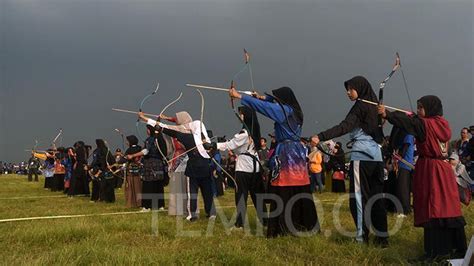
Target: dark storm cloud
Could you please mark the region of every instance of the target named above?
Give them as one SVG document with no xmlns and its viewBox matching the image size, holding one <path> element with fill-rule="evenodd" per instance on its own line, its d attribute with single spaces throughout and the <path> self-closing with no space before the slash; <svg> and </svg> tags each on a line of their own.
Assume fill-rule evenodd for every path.
<svg viewBox="0 0 474 266">
<path fill-rule="evenodd" d="M 405 74 L 413 101 L 426 94 L 437 94 L 443 99 L 446 116 L 451 123 L 455 137 L 461 127 L 473 124 L 473 5 L 471 1 L 258 1 L 58 1 L 35 1 L 5 0 L 0 4 L 1 34 L 1 147 L 0 160 L 24 160 L 27 155 L 22 150 L 31 147 L 36 139 L 41 140 L 40 146 L 48 146 L 60 127 L 64 129 L 63 144 L 68 145 L 80 139 L 92 144 L 95 138 L 106 138 L 113 147 L 120 146 L 120 138 L 112 129 L 121 128 L 128 134 L 135 133 L 135 116 L 111 112 L 112 106 L 136 110 L 142 98 L 153 90 L 158 80 L 161 85 L 158 94 L 145 103 L 145 111 L 157 113 L 182 91 L 184 99 L 169 111 L 189 110 L 195 119 L 199 118 L 200 101 L 197 93 L 182 86 L 188 82 L 224 86 L 243 65 L 242 47 L 250 51 L 256 88 L 261 92 L 285 85 L 294 88 L 305 112 L 304 134 L 308 135 L 339 122 L 350 108 L 342 83 L 352 76 L 361 74 L 367 77 L 375 89 L 390 70 L 396 51 L 400 51 Z M 241 126 L 230 111 L 228 96 L 224 93 L 205 91 L 206 103 L 205 122 L 216 134 L 229 136 Z M 410 109 L 401 77 L 398 72 L 388 83 L 385 92 L 385 104 Z M 236 81 L 239 88 L 245 89 L 250 86 L 249 75 L 245 72 Z M 264 133 L 271 129 L 271 123 L 261 116 Z"/>
</svg>

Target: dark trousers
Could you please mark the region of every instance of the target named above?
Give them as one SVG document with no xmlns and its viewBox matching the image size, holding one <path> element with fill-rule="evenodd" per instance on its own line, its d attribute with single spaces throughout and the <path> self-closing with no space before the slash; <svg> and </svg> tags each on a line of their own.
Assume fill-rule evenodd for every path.
<svg viewBox="0 0 474 266">
<path fill-rule="evenodd" d="M 349 174 L 350 180 L 350 202 L 349 202 L 351 213 L 357 228 L 357 235 L 356 240 L 361 241 L 368 242 L 369 228 L 373 226 L 377 237 L 375 241 L 385 242 L 388 237 L 387 230 L 387 214 L 384 203 L 383 196 L 383 187 L 384 189 L 383 176 L 384 170 L 383 162 L 367 161 L 351 161 Z"/>
<path fill-rule="evenodd" d="M 32 182 L 31 181 L 34 179 L 32 178 L 34 174 L 35 178 L 34 181 L 38 182 L 38 171 L 36 169 L 32 170 L 34 169 L 28 171 L 28 181 Z"/>
<path fill-rule="evenodd" d="M 316 185 L 318 186 L 318 190 L 321 194 L 323 185 L 322 180 L 322 172 L 319 173 L 311 173 L 310 176 L 310 190 L 313 194 L 314 191 L 315 193 Z"/>
<path fill-rule="evenodd" d="M 235 195 L 235 201 L 237 208 L 237 219 L 235 225 L 237 227 L 243 227 L 245 220 L 246 216 L 247 204 L 248 195 L 250 194 L 253 204 L 257 212 L 257 216 L 260 222 L 264 225 L 267 223 L 267 219 L 263 215 L 267 213 L 263 198 L 257 201 L 257 194 L 263 193 L 264 189 L 263 184 L 261 177 L 259 173 L 254 174 L 252 173 L 241 172 L 237 171 L 235 177 L 237 185 L 237 189 Z"/>
<path fill-rule="evenodd" d="M 410 199 L 410 194 L 411 180 L 412 176 L 411 171 L 408 170 L 403 168 L 399 168 L 397 182 L 397 196 L 400 201 L 401 204 L 403 209 L 403 214 L 408 214 L 411 212 Z"/>
<path fill-rule="evenodd" d="M 216 213 L 215 207 L 213 201 L 212 189 L 211 184 L 212 180 L 210 174 L 209 176 L 199 177 L 189 177 L 190 204 L 191 216 L 196 217 L 197 204 L 197 200 L 198 190 L 200 189 L 204 201 L 204 205 L 207 216 L 215 215 Z"/>
<path fill-rule="evenodd" d="M 159 180 L 153 181 L 147 181 L 143 180 L 142 185 L 142 207 L 149 209 L 158 209 L 162 207 L 164 208 L 165 206 L 164 193 L 164 186 L 163 181 Z M 153 200 L 157 199 L 153 197 L 158 197 L 158 204 L 157 206 L 153 206 Z"/>
<path fill-rule="evenodd" d="M 97 180 L 92 180 L 92 186 L 91 201 L 98 201 L 100 198 L 101 185 L 100 181 L 96 179 Z"/>
</svg>

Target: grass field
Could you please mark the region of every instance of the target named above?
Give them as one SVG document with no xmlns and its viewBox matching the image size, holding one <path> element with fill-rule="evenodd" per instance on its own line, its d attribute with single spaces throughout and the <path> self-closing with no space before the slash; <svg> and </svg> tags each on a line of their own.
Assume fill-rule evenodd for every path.
<svg viewBox="0 0 474 266">
<path fill-rule="evenodd" d="M 154 263 L 171 264 L 322 264 L 343 265 L 406 264 L 407 260 L 422 255 L 422 229 L 413 228 L 413 216 L 404 219 L 399 231 L 390 237 L 390 246 L 386 249 L 353 243 L 351 238 L 337 233 L 335 220 L 340 221 L 341 226 L 348 231 L 354 231 L 354 225 L 348 209 L 347 199 L 343 202 L 338 220 L 333 217 L 333 210 L 339 195 L 327 192 L 315 195 L 318 202 L 318 213 L 321 219 L 322 233 L 308 237 L 283 237 L 272 239 L 256 236 L 255 211 L 253 207 L 249 207 L 249 219 L 252 230 L 248 235 L 242 231 L 230 231 L 224 228 L 221 219 L 217 218 L 215 226 L 207 236 L 208 219 L 202 218 L 192 224 L 179 218 L 167 216 L 167 213 L 158 213 L 158 229 L 155 233 L 152 228 L 152 213 L 142 213 L 108 216 L 98 216 L 10 222 L 0 222 L 0 264 L 149 264 Z M 123 192 L 117 190 L 117 202 L 113 204 L 99 203 L 90 203 L 88 198 L 81 197 L 69 198 L 60 193 L 43 190 L 43 178 L 38 182 L 27 182 L 25 176 L 3 175 L 0 178 L 0 219 L 27 217 L 81 214 L 94 214 L 132 211 L 125 208 Z M 233 191 L 227 190 L 224 198 L 219 198 L 220 212 L 230 219 L 234 211 Z M 473 234 L 474 211 L 472 207 L 462 208 L 467 222 L 466 231 L 468 238 Z M 188 237 L 179 235 L 184 231 L 199 231 L 201 237 Z M 397 219 L 395 215 L 389 215 L 389 227 L 393 227 Z"/>
</svg>

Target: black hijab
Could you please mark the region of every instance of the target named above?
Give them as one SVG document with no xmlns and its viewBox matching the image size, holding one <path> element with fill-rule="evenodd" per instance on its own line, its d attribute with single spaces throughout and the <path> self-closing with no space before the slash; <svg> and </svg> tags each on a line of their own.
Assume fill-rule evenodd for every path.
<svg viewBox="0 0 474 266">
<path fill-rule="evenodd" d="M 346 117 L 352 116 L 357 117 L 357 126 L 361 128 L 364 132 L 372 137 L 377 143 L 381 143 L 383 140 L 383 133 L 381 129 L 378 125 L 378 116 L 377 107 L 373 105 L 367 104 L 360 101 L 356 101 Z M 377 96 L 375 94 L 369 82 L 365 77 L 360 76 L 356 76 L 344 82 L 344 85 L 346 89 L 352 88 L 357 91 L 359 99 L 363 99 L 375 102 L 378 102 Z"/>
<path fill-rule="evenodd" d="M 378 99 L 369 82 L 365 77 L 361 76 L 356 76 L 352 78 L 351 79 L 344 82 L 344 86 L 346 90 L 349 90 L 349 86 L 350 87 L 356 90 L 358 94 L 358 98 L 368 100 L 374 102 L 378 102 Z"/>
<path fill-rule="evenodd" d="M 273 90 L 272 91 L 273 96 L 276 101 L 283 105 L 287 105 L 291 107 L 293 110 L 293 115 L 297 123 L 297 124 L 302 125 L 304 116 L 303 117 L 303 112 L 296 97 L 293 92 L 291 88 L 287 87 L 281 87 L 281 88 Z"/>
<path fill-rule="evenodd" d="M 74 147 L 76 152 L 76 156 L 77 162 L 81 164 L 86 163 L 87 163 L 87 159 L 88 155 L 87 154 L 87 150 L 83 141 L 78 141 L 73 145 Z"/>
<path fill-rule="evenodd" d="M 247 133 L 252 137 L 252 141 L 253 139 L 255 149 L 257 149 L 257 146 L 260 142 L 261 135 L 260 131 L 260 127 L 257 116 L 256 111 L 246 106 L 241 106 L 238 108 L 239 112 L 243 114 L 243 123 L 246 125 L 242 128 L 251 131 Z"/>
<path fill-rule="evenodd" d="M 418 103 L 422 105 L 425 111 L 425 117 L 442 116 L 443 116 L 443 109 L 441 100 L 436 96 L 432 95 L 426 95 L 428 96 L 424 96 L 417 101 Z"/>
<path fill-rule="evenodd" d="M 134 154 L 142 150 L 142 148 L 139 144 L 138 146 L 139 140 L 135 135 L 130 135 L 126 137 L 126 138 L 129 144 L 129 147 L 125 152 L 126 155 L 133 154 Z M 136 146 L 133 146 L 134 145 Z"/>
<path fill-rule="evenodd" d="M 132 147 L 134 145 L 138 145 L 139 140 L 138 139 L 135 135 L 130 135 L 126 137 L 127 140 L 129 144 L 129 147 Z"/>
<path fill-rule="evenodd" d="M 104 140 L 102 139 L 96 139 L 97 151 L 103 155 L 105 156 L 107 153 L 108 149 L 106 145 Z"/>
</svg>

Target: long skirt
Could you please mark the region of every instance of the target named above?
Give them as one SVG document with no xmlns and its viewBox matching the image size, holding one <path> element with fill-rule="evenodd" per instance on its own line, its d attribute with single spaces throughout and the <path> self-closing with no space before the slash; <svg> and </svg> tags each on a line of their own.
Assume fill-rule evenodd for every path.
<svg viewBox="0 0 474 266">
<path fill-rule="evenodd" d="M 92 182 L 92 186 L 91 201 L 98 201 L 100 199 L 101 183 L 98 179 L 93 179 Z"/>
<path fill-rule="evenodd" d="M 80 195 L 89 194 L 88 182 L 87 177 L 87 173 L 84 169 L 82 164 L 81 166 L 77 166 L 77 168 L 73 170 L 73 173 L 70 182 L 70 187 L 68 191 L 68 195 L 72 196 L 75 195 Z"/>
<path fill-rule="evenodd" d="M 423 225 L 424 229 L 424 249 L 426 257 L 434 258 L 441 256 L 450 256 L 453 258 L 463 257 L 467 249 L 465 232 L 464 227 L 466 223 L 463 217 L 436 219 L 432 219 Z"/>
<path fill-rule="evenodd" d="M 169 200 L 168 215 L 175 215 L 180 216 L 187 215 L 187 182 L 186 177 L 183 172 L 171 172 L 170 175 Z"/>
<path fill-rule="evenodd" d="M 141 201 L 142 183 L 141 178 L 139 174 L 134 174 L 128 173 L 126 179 L 124 192 L 125 190 L 126 207 L 131 208 L 141 207 Z"/>
<path fill-rule="evenodd" d="M 63 191 L 64 187 L 64 178 L 65 174 L 54 174 L 53 179 L 53 185 L 51 189 L 53 191 Z"/>
<path fill-rule="evenodd" d="M 275 186 L 270 187 L 271 196 L 281 199 L 277 201 L 270 199 L 270 210 L 268 223 L 267 236 L 269 238 L 287 234 L 296 235 L 303 232 L 312 233 L 319 232 L 320 227 L 314 201 L 310 189 L 310 185 L 303 186 L 289 186 L 285 187 Z M 280 213 L 276 212 L 280 209 Z"/>
<path fill-rule="evenodd" d="M 52 189 L 53 187 L 54 179 L 51 175 L 51 177 L 45 177 L 44 188 L 48 189 Z"/>
<path fill-rule="evenodd" d="M 337 193 L 344 193 L 346 192 L 345 181 L 343 180 L 332 179 L 332 192 Z"/>
<path fill-rule="evenodd" d="M 155 181 L 143 181 L 142 186 L 142 200 L 141 205 L 143 208 L 152 209 L 158 209 L 163 207 L 164 208 L 165 207 L 164 194 L 164 185 L 162 180 L 159 180 Z M 153 201 L 155 201 L 155 204 L 153 204 Z M 157 200 L 157 205 L 156 203 Z"/>
<path fill-rule="evenodd" d="M 102 178 L 100 182 L 101 183 L 100 188 L 100 200 L 108 203 L 112 203 L 115 202 L 115 193 L 114 189 L 115 187 L 115 183 L 116 183 L 114 178 Z"/>
</svg>

